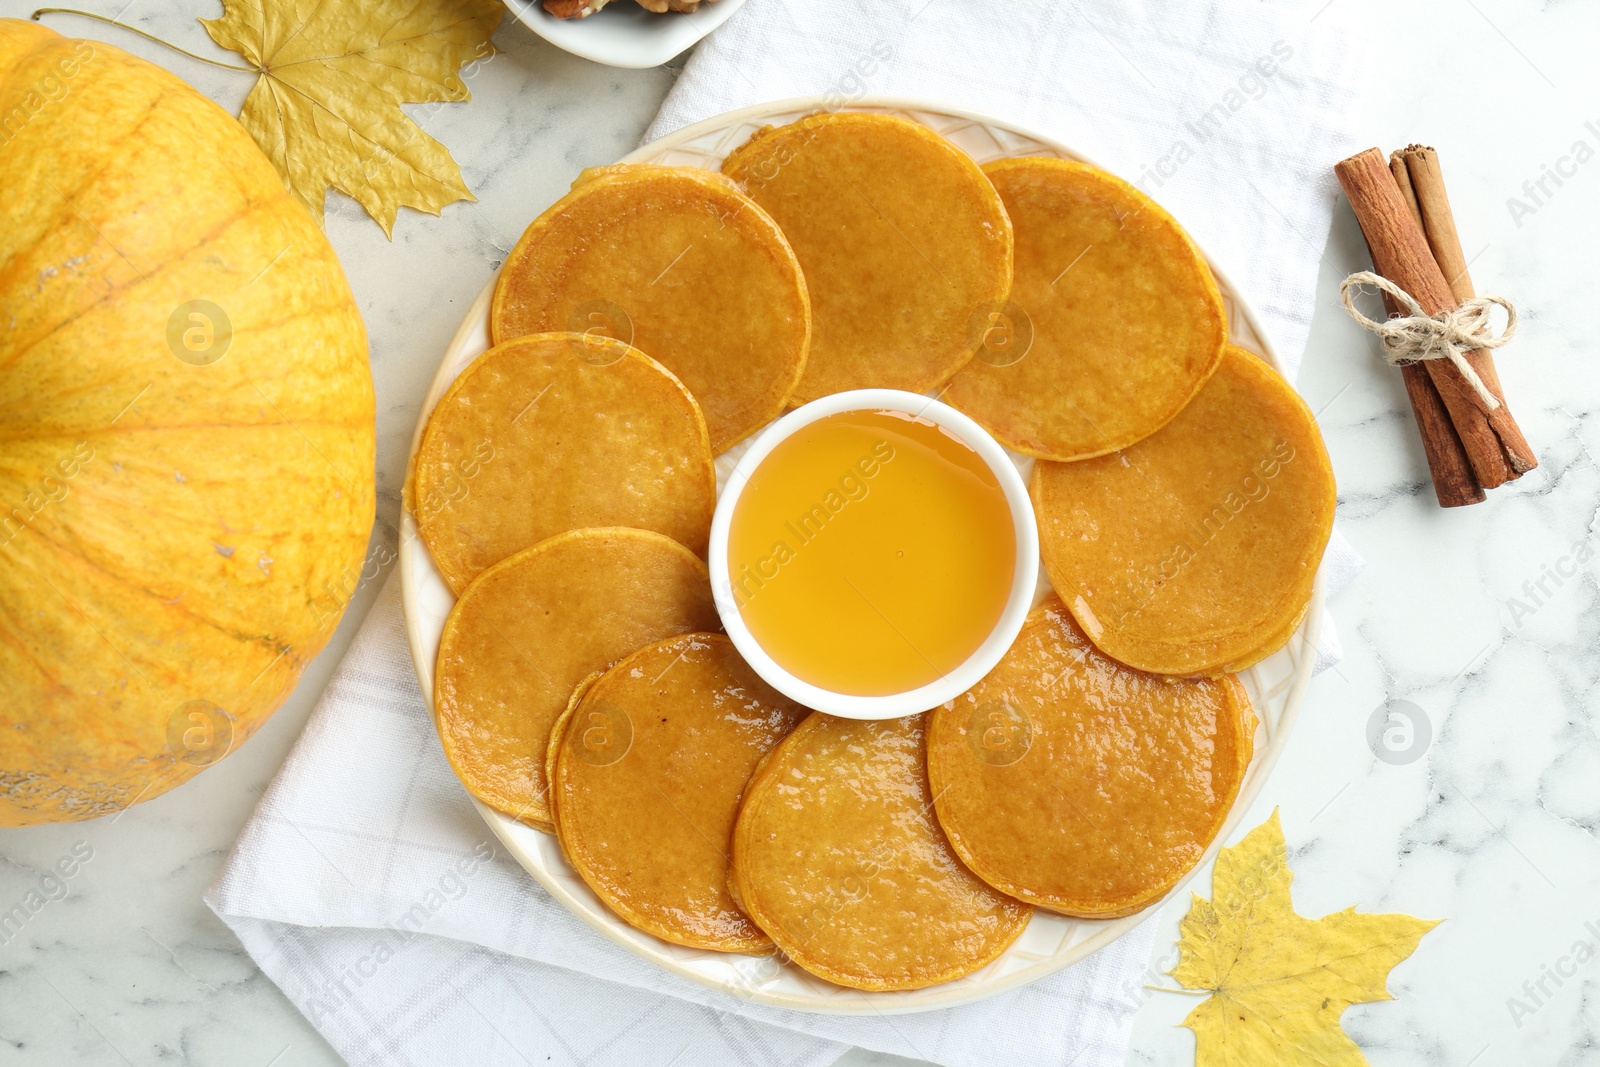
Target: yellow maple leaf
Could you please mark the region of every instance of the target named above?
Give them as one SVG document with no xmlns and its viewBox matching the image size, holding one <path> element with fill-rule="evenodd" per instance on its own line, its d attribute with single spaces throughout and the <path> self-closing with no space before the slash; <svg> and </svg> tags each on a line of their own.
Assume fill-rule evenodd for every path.
<svg viewBox="0 0 1600 1067">
<path fill-rule="evenodd" d="M 489 39 L 505 11 L 501 0 L 224 0 L 221 18 L 200 20 L 216 43 L 241 55 L 260 74 L 238 117 L 271 160 L 293 194 L 321 220 L 328 186 L 354 197 L 391 237 L 398 206 L 405 205 L 437 215 L 449 202 L 474 199 L 447 148 L 422 131 L 398 106 L 403 103 L 453 102 L 471 99 L 458 71 L 464 62 L 494 54 Z"/>
<path fill-rule="evenodd" d="M 1367 1063 L 1359 1048 L 1340 1028 L 1339 1018 L 1348 1005 L 1392 999 L 1385 986 L 1389 971 L 1413 952 L 1423 935 L 1438 923 L 1402 914 L 1356 914 L 1353 908 L 1313 921 L 1294 913 L 1290 896 L 1292 877 L 1277 811 L 1234 847 L 1221 849 L 1215 865 L 1211 901 L 1192 894 L 1190 910 L 1180 924 L 1180 960 L 1169 973 L 1187 988 L 1211 993 L 1182 1023 L 1197 1035 L 1196 1067 L 1262 1067 L 1266 1065 L 1314 1064 L 1320 1067 L 1356 1067 Z"/>
</svg>

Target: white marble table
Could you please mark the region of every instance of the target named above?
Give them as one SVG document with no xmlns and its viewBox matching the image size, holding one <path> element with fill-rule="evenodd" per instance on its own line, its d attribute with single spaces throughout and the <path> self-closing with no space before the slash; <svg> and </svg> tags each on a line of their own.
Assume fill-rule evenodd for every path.
<svg viewBox="0 0 1600 1067">
<path fill-rule="evenodd" d="M 1542 468 L 1474 509 L 1437 510 L 1399 381 L 1337 307 L 1337 280 L 1368 262 L 1351 218 L 1305 240 L 1326 249 L 1315 326 L 1300 385 L 1320 415 L 1339 475 L 1342 527 L 1370 562 L 1358 581 L 1332 604 L 1348 657 L 1314 684 L 1287 754 L 1245 823 L 1280 809 L 1291 850 L 1298 910 L 1313 917 L 1351 905 L 1448 919 L 1390 979 L 1396 1002 L 1351 1008 L 1343 1023 L 1375 1064 L 1489 1065 L 1600 1062 L 1600 614 L 1595 525 L 1600 524 L 1600 367 L 1593 327 L 1600 232 L 1600 12 L 1581 0 L 1491 3 L 1486 0 L 1313 0 L 1305 14 L 1389 34 L 1392 53 L 1415 47 L 1438 57 L 1379 74 L 1365 128 L 1385 148 L 1420 139 L 1440 147 L 1478 286 L 1518 298 L 1525 313 L 1520 339 L 1499 364 L 1522 424 L 1541 454 Z M 61 898 L 34 915 L 23 934 L 0 946 L 0 1064 L 43 1065 L 175 1062 L 286 1067 L 339 1062 L 335 1054 L 254 965 L 199 898 L 279 764 L 376 590 L 366 584 L 333 642 L 281 712 L 229 761 L 179 790 L 109 820 L 0 832 L 0 907 L 20 898 L 60 856 L 86 855 Z M 459 316 L 535 211 L 557 197 L 581 167 L 610 161 L 634 146 L 675 75 L 672 69 L 613 71 L 564 55 L 511 22 L 495 38 L 503 52 L 472 75 L 473 103 L 413 112 L 453 150 L 480 201 L 446 208 L 442 220 L 403 212 L 391 245 L 351 202 L 333 194 L 327 226 L 369 323 L 378 400 L 380 514 L 395 523 L 406 450 L 425 385 Z M 1192 1063 L 1193 1038 L 1177 1024 L 1193 1000 L 1129 989 L 1137 1020 L 1130 1064 Z M 107 27 L 52 15 L 63 32 L 109 40 L 173 69 L 232 110 L 243 100 L 249 76 L 208 68 Z M 217 13 L 209 0 L 161 13 L 136 0 L 124 16 L 146 30 L 209 55 L 211 46 L 193 18 Z M 1367 740 L 1368 718 L 1387 701 L 1409 701 L 1425 721 L 1410 752 L 1377 756 Z M 1181 903 L 1162 914 L 1152 973 L 1169 965 Z M 0 15 L 27 16 L 32 4 L 0 0 Z M 888 1062 L 856 1052 L 842 1063 Z M 109 15 L 123 4 L 89 3 Z"/>
</svg>

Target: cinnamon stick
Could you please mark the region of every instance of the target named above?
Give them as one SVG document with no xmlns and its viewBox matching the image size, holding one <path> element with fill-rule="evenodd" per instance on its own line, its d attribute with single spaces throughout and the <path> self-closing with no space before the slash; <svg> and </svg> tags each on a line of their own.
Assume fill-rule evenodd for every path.
<svg viewBox="0 0 1600 1067">
<path fill-rule="evenodd" d="M 1403 169 L 1412 190 L 1418 217 L 1435 258 L 1458 301 L 1464 302 L 1475 296 L 1450 207 L 1436 153 L 1432 147 L 1413 144 L 1391 154 L 1391 166 Z"/>
<path fill-rule="evenodd" d="M 1419 226 L 1423 225 L 1421 211 L 1410 175 L 1408 166 L 1400 151 L 1391 153 L 1389 160 L 1391 172 L 1406 204 Z M 1385 294 L 1385 300 L 1389 299 Z"/>
<path fill-rule="evenodd" d="M 1422 441 L 1426 459 L 1439 505 L 1445 508 L 1465 506 L 1486 500 L 1486 491 L 1478 484 L 1463 446 L 1439 394 L 1425 368 L 1416 363 L 1401 368 L 1404 383 Z M 1397 152 L 1390 155 L 1390 169 L 1402 197 L 1418 225 L 1422 225 L 1421 213 L 1405 160 Z M 1402 313 L 1388 293 L 1382 293 L 1382 299 L 1390 318 Z"/>
<path fill-rule="evenodd" d="M 1459 305 L 1380 152 L 1374 147 L 1340 162 L 1335 169 L 1369 245 L 1377 271 L 1411 294 L 1426 314 L 1434 315 Z M 1506 416 L 1496 421 L 1461 374 L 1448 360 L 1428 360 L 1423 364 L 1448 413 L 1479 485 L 1490 489 L 1511 480 L 1531 465 L 1524 438 L 1507 430 L 1516 427 L 1503 403 L 1499 409 Z M 1520 443 L 1524 452 L 1517 455 L 1517 470 L 1502 434 Z"/>
<path fill-rule="evenodd" d="M 1414 191 L 1418 218 L 1435 259 L 1459 304 L 1473 299 L 1475 293 L 1446 191 L 1437 155 L 1432 147 L 1413 144 L 1391 156 L 1391 167 L 1395 156 L 1399 157 Z M 1485 384 L 1504 406 L 1505 398 L 1491 351 L 1478 350 L 1467 357 Z M 1524 456 L 1530 461 L 1524 470 L 1536 465 L 1536 460 L 1518 428 L 1515 439 L 1521 446 L 1509 449 L 1519 457 Z"/>
</svg>

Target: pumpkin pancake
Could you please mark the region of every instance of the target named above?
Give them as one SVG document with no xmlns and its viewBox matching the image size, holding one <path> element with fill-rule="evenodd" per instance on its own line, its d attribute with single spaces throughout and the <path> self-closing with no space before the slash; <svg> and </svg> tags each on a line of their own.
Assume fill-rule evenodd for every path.
<svg viewBox="0 0 1600 1067">
<path fill-rule="evenodd" d="M 934 818 L 923 751 L 925 716 L 861 722 L 814 712 L 769 755 L 747 786 L 733 836 L 733 884 L 741 907 L 793 962 L 827 981 L 864 990 L 916 989 L 968 975 L 994 960 L 1019 936 L 1033 911 L 1029 906 L 995 891 L 973 876 L 954 855 Z"/>
<path fill-rule="evenodd" d="M 995 161 L 983 167 L 1004 203 L 1015 232 L 1015 270 L 1010 303 L 976 358 L 949 383 L 942 398 L 980 422 L 1005 444 L 1028 455 L 1063 461 L 1101 455 L 1130 445 L 1159 429 L 1182 409 L 1217 366 L 1227 329 L 1220 293 L 1201 254 L 1175 220 L 1134 186 L 1088 165 L 1052 158 L 1031 157 Z M 1031 327 L 1031 343 L 1024 348 L 1010 334 Z"/>
<path fill-rule="evenodd" d="M 811 325 L 805 280 L 784 235 L 770 217 L 720 175 L 699 169 L 645 165 L 619 165 L 584 171 L 566 195 L 532 223 L 506 261 L 491 304 L 491 331 L 496 344 L 529 333 L 575 330 L 592 337 L 610 336 L 632 344 L 676 374 L 693 394 L 705 416 L 713 451 L 719 453 L 780 414 L 804 367 Z"/>
<path fill-rule="evenodd" d="M 848 389 L 879 386 L 921 392 L 942 384 L 969 360 L 977 348 L 973 317 L 1001 305 L 1011 285 L 1011 228 L 996 192 L 975 163 L 952 144 L 916 122 L 881 114 L 832 113 L 812 115 L 783 127 L 765 127 L 725 159 L 724 169 L 782 226 L 805 272 L 811 299 L 813 330 L 809 360 L 793 399 L 797 403 Z"/>
<path fill-rule="evenodd" d="M 1052 584 L 1096 647 L 1126 664 L 1157 673 L 1194 676 L 1244 668 L 1283 646 L 1309 602 L 1315 573 L 1331 532 L 1336 492 L 1330 462 L 1311 412 L 1285 379 L 1247 351 L 1228 345 L 1221 366 L 1191 403 L 1162 430 L 1118 454 L 1071 463 L 1039 462 L 1030 488 L 1039 525 L 1042 557 Z"/>
<path fill-rule="evenodd" d="M 479 356 L 452 384 L 428 419 L 414 464 L 412 504 L 420 533 L 447 582 L 458 595 L 481 571 L 513 553 L 565 530 L 615 525 L 654 530 L 704 554 L 715 497 L 715 475 L 704 421 L 688 390 L 660 364 L 620 341 L 569 334 L 532 335 L 499 345 Z"/>
<path fill-rule="evenodd" d="M 514 555 L 481 573 L 459 598 L 445 624 L 438 653 L 434 698 L 436 723 L 447 759 L 470 792 L 488 805 L 546 831 L 551 829 L 545 762 L 551 730 L 576 685 L 591 672 L 604 669 L 645 644 L 676 634 L 714 629 L 718 624 L 705 565 L 682 545 L 654 532 L 615 527 L 564 532 Z"/>
<path fill-rule="evenodd" d="M 938 818 L 954 850 L 973 872 L 1000 891 L 1048 909 L 1079 917 L 1111 917 L 1133 913 L 1159 899 L 1200 861 L 1233 804 L 1252 754 L 1255 719 L 1242 686 L 1232 677 L 1192 680 L 1162 678 L 1133 670 L 1097 653 L 1053 595 L 1034 611 L 1003 660 L 974 688 L 930 715 L 926 756 Z"/>
<path fill-rule="evenodd" d="M 594 892 L 625 922 L 665 940 L 694 948 L 751 953 L 769 952 L 773 944 L 740 910 L 728 890 L 730 839 L 743 790 L 758 762 L 808 713 L 764 684 L 722 635 L 695 633 L 665 639 L 634 652 L 588 686 L 551 740 L 552 792 L 556 831 L 566 857 Z"/>
</svg>

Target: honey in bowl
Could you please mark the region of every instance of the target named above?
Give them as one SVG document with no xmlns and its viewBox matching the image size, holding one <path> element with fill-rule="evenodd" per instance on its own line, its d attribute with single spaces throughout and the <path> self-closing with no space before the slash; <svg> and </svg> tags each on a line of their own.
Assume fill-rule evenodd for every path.
<svg viewBox="0 0 1600 1067">
<path fill-rule="evenodd" d="M 851 410 L 816 419 L 784 439 L 754 468 L 733 509 L 728 532 L 727 565 L 732 600 L 750 634 L 772 660 L 800 680 L 830 692 L 865 697 L 904 693 L 935 682 L 967 662 L 995 629 L 1010 597 L 1017 563 L 1017 537 L 1008 500 L 996 474 L 974 448 L 930 420 L 894 410 Z"/>
</svg>

